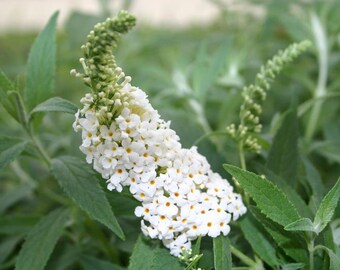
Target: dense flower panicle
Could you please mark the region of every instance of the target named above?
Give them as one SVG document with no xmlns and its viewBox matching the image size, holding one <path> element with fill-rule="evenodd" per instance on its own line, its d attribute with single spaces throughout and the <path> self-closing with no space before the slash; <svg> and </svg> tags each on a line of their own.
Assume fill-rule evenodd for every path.
<svg viewBox="0 0 340 270">
<path fill-rule="evenodd" d="M 79 149 L 86 155 L 87 162 L 93 164 L 94 169 L 100 173 L 107 182 L 107 189 L 121 191 L 125 185 L 141 205 L 135 209 L 135 215 L 142 218 L 141 224 L 143 233 L 153 238 L 161 239 L 166 247 L 170 248 L 172 255 L 179 256 L 182 247 L 190 248 L 191 241 L 200 236 L 208 235 L 214 238 L 222 233 L 226 235 L 230 230 L 229 224 L 231 220 L 235 220 L 246 211 L 240 196 L 233 192 L 233 187 L 217 173 L 212 172 L 206 158 L 198 153 L 196 147 L 188 149 L 182 148 L 177 135 L 170 127 L 170 123 L 161 119 L 157 111 L 153 109 L 143 91 L 126 83 L 120 90 L 128 98 L 129 102 L 123 102 L 113 109 L 120 112 L 112 122 L 106 123 L 107 117 L 90 105 L 89 101 L 94 94 L 88 94 L 81 100 L 85 107 L 76 114 L 75 131 L 82 131 L 82 144 Z M 105 110 L 108 115 L 112 112 Z"/>
<path fill-rule="evenodd" d="M 179 138 L 174 130 L 170 129 L 170 123 L 163 120 L 149 102 L 146 94 L 140 89 L 130 85 L 130 79 L 110 60 L 106 69 L 104 59 L 99 60 L 103 68 L 99 69 L 94 65 L 89 65 L 90 61 L 82 61 L 85 73 L 90 74 L 93 78 L 100 77 L 107 79 L 91 93 L 86 94 L 81 100 L 83 107 L 76 115 L 76 119 L 73 125 L 75 131 L 82 131 L 82 142 L 80 149 L 86 156 L 86 161 L 106 179 L 108 189 L 121 192 L 125 186 L 141 204 L 135 210 L 135 215 L 142 218 L 141 223 L 141 228 L 144 234 L 152 238 L 160 239 L 173 255 L 178 256 L 183 248 L 187 249 L 191 248 L 191 241 L 200 236 L 207 236 L 215 237 L 221 234 L 227 235 L 230 230 L 229 223 L 245 213 L 246 209 L 239 194 L 233 193 L 233 187 L 218 174 L 212 171 L 206 158 L 198 153 L 196 147 L 188 149 L 182 148 Z M 103 30 L 102 24 L 96 28 Z M 111 22 L 106 25 L 112 27 Z M 87 76 L 85 83 L 89 82 Z"/>
</svg>

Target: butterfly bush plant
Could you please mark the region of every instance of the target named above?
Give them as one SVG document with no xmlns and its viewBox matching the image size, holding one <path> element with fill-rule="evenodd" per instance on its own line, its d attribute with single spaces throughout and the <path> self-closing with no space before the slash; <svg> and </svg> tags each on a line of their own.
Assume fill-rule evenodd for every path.
<svg viewBox="0 0 340 270">
<path fill-rule="evenodd" d="M 339 219 L 333 217 L 340 195 L 339 180 L 325 191 L 317 170 L 307 156 L 299 153 L 298 115 L 308 104 L 301 107 L 296 102 L 276 120 L 275 136 L 269 139 L 263 135 L 261 117 L 263 106 L 275 77 L 285 68 L 298 61 L 297 57 L 313 46 L 309 40 L 291 44 L 262 66 L 253 83 L 240 89 L 242 98 L 238 124 L 229 124 L 221 131 L 213 131 L 205 117 L 202 103 L 192 94 L 185 101 L 198 116 L 198 122 L 206 132 L 200 140 L 208 139 L 219 156 L 225 150 L 219 139 L 222 134 L 234 147 L 231 154 L 240 160 L 234 164 L 210 164 L 207 157 L 201 154 L 197 146 L 185 147 L 170 122 L 165 120 L 149 101 L 148 95 L 134 84 L 133 80 L 116 63 L 115 53 L 122 35 L 127 33 L 136 23 L 135 17 L 122 10 L 117 16 L 96 24 L 81 47 L 82 57 L 80 61 L 82 71 L 73 68 L 70 74 L 82 81 L 88 91 L 80 100 L 80 107 L 63 98 L 53 96 L 53 76 L 55 69 L 55 27 L 58 14 L 54 14 L 33 45 L 29 57 L 24 89 L 21 83 L 14 83 L 2 72 L 0 78 L 0 96 L 3 109 L 18 122 L 21 130 L 0 137 L 0 168 L 9 166 L 22 183 L 12 188 L 2 187 L 4 194 L 0 201 L 0 213 L 4 213 L 0 221 L 0 259 L 1 269 L 131 269 L 217 269 L 339 269 Z M 41 141 L 38 131 L 46 125 L 42 116 L 48 112 L 61 112 L 75 115 L 73 129 L 81 139 L 77 152 L 52 153 L 46 141 Z M 40 206 L 35 211 L 40 218 L 11 215 L 9 210 L 22 200 L 26 200 L 28 205 L 32 204 L 32 195 L 49 197 L 49 206 Z M 311 138 L 307 136 L 303 144 L 311 144 Z M 22 214 L 30 208 L 22 205 Z M 58 182 L 51 187 L 44 182 Z M 187 84 L 185 92 L 192 91 Z M 225 168 L 218 172 L 212 168 Z M 313 112 L 314 102 L 309 102 Z M 41 160 L 41 167 L 34 160 Z"/>
</svg>

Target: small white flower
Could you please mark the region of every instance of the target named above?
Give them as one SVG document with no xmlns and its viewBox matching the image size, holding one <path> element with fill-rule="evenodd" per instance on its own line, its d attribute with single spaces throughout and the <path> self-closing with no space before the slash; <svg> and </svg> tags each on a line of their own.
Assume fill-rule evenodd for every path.
<svg viewBox="0 0 340 270">
<path fill-rule="evenodd" d="M 112 123 L 109 129 L 107 126 L 103 125 L 100 127 L 100 131 L 102 138 L 106 139 L 104 140 L 112 141 L 112 140 L 116 141 L 120 139 L 120 135 L 116 127 L 115 123 Z"/>
<path fill-rule="evenodd" d="M 159 215 L 163 215 L 167 217 L 172 217 L 178 213 L 178 207 L 168 198 L 164 196 L 160 196 L 162 197 L 157 198 L 158 204 L 157 208 L 157 212 Z"/>
<path fill-rule="evenodd" d="M 175 239 L 168 244 L 168 245 L 170 249 L 170 253 L 175 256 L 178 256 L 183 250 L 184 249 L 186 250 L 191 248 L 191 242 L 190 242 L 185 234 L 181 234 Z"/>
<path fill-rule="evenodd" d="M 88 131 L 96 131 L 99 125 L 99 122 L 94 112 L 89 111 L 85 113 L 85 118 L 83 118 L 79 119 L 79 123 L 82 127 L 84 129 Z"/>
</svg>

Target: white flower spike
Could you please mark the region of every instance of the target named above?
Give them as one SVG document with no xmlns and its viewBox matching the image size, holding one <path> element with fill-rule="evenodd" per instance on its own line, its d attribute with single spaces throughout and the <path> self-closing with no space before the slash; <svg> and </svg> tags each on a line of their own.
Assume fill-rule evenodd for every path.
<svg viewBox="0 0 340 270">
<path fill-rule="evenodd" d="M 117 40 L 121 33 L 128 31 L 134 24 L 134 18 L 126 12 L 121 12 L 117 18 L 109 19 L 102 24 L 98 24 L 88 37 L 88 42 L 82 47 L 85 53 L 82 63 L 84 70 L 84 74 L 76 73 L 77 77 L 81 77 L 88 86 L 92 87 L 92 93 L 88 93 L 81 100 L 83 107 L 76 115 L 76 119 L 73 125 L 75 131 L 82 130 L 82 144 L 79 149 L 86 155 L 87 163 L 92 163 L 95 170 L 100 173 L 107 182 L 107 189 L 121 192 L 124 187 L 128 188 L 133 196 L 142 204 L 135 209 L 135 215 L 141 218 L 141 228 L 143 233 L 151 238 L 160 239 L 173 256 L 179 256 L 183 250 L 188 250 L 191 246 L 191 242 L 201 236 L 216 237 L 221 234 L 226 235 L 230 232 L 229 223 L 245 213 L 246 209 L 239 195 L 233 192 L 233 187 L 217 173 L 212 172 L 209 164 L 205 157 L 199 154 L 196 147 L 188 149 L 183 148 L 175 131 L 170 128 L 170 123 L 164 121 L 150 103 L 145 93 L 140 89 L 130 84 L 131 78 L 126 76 L 118 66 L 117 68 L 113 54 L 108 48 L 117 45 L 110 42 Z"/>
</svg>

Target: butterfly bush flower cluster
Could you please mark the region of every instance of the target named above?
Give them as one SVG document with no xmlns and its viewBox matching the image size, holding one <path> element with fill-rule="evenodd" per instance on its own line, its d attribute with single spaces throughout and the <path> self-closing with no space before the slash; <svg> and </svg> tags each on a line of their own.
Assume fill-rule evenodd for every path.
<svg viewBox="0 0 340 270">
<path fill-rule="evenodd" d="M 227 235 L 230 230 L 229 223 L 245 213 L 246 209 L 239 194 L 234 193 L 232 186 L 218 174 L 212 171 L 206 158 L 199 154 L 196 147 L 186 149 L 181 146 L 179 137 L 170 127 L 170 122 L 164 121 L 149 102 L 146 93 L 130 84 L 131 78 L 125 75 L 121 68 L 117 67 L 112 51 L 120 34 L 128 31 L 135 23 L 134 18 L 126 12 L 121 12 L 118 17 L 97 25 L 88 37 L 88 42 L 83 46 L 84 56 L 81 60 L 85 73 L 79 73 L 74 70 L 70 73 L 82 78 L 93 91 L 81 99 L 83 108 L 77 112 L 73 128 L 82 133 L 82 143 L 79 149 L 86 155 L 86 159 L 106 181 L 108 189 L 120 192 L 125 188 L 141 203 L 135 210 L 135 215 L 141 218 L 141 228 L 143 233 L 153 239 L 160 239 L 174 256 L 179 256 L 183 249 L 190 249 L 192 240 L 205 235 L 215 237 L 221 234 Z"/>
</svg>

